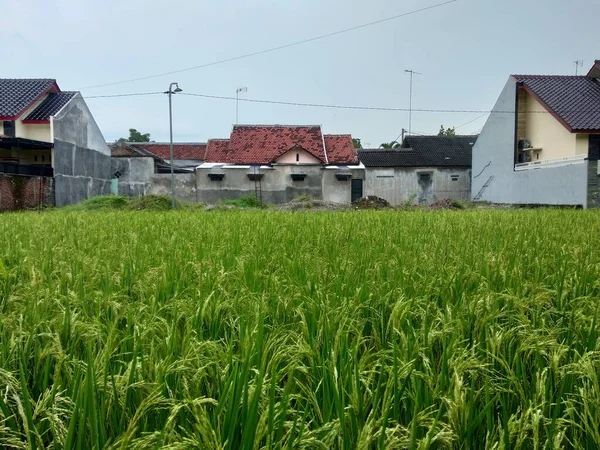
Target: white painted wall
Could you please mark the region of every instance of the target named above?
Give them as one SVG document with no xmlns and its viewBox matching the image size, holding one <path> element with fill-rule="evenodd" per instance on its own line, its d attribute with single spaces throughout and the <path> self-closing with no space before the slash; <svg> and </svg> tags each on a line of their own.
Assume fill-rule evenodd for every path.
<svg viewBox="0 0 600 450">
<path fill-rule="evenodd" d="M 302 149 L 292 149 L 281 156 L 274 161 L 278 164 L 323 164 L 320 160 L 312 155 L 308 152 Z"/>
</svg>

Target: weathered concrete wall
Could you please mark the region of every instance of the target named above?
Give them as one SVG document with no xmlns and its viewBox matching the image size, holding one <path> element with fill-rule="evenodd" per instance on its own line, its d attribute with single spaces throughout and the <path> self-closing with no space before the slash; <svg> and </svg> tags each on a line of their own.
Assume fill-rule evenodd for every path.
<svg viewBox="0 0 600 450">
<path fill-rule="evenodd" d="M 134 158 L 112 158 L 112 174 L 118 170 L 121 174 L 118 180 L 118 194 L 137 198 L 147 195 L 162 195 L 171 196 L 170 178 L 170 174 L 155 174 L 154 159 L 149 157 L 136 157 Z M 177 200 L 189 202 L 197 202 L 196 185 L 196 176 L 194 172 L 182 174 L 174 174 L 175 184 L 175 196 Z"/>
<path fill-rule="evenodd" d="M 154 159 L 150 157 L 137 157 L 135 158 L 112 158 L 111 162 L 112 166 L 111 175 L 116 172 L 120 172 L 120 176 L 118 180 L 118 194 L 137 198 L 146 195 L 147 186 L 154 174 Z"/>
<path fill-rule="evenodd" d="M 299 196 L 307 195 L 314 199 L 322 199 L 342 203 L 350 202 L 351 196 L 351 181 L 339 181 L 335 178 L 335 174 L 338 170 L 324 169 L 319 165 L 283 165 L 261 170 L 264 175 L 261 181 L 262 199 L 264 203 L 279 204 L 288 202 Z M 215 169 L 203 168 L 197 169 L 197 187 L 198 201 L 212 203 L 220 200 L 238 198 L 255 194 L 255 182 L 250 180 L 247 175 L 253 173 L 253 169 L 245 168 L 225 168 Z M 208 177 L 208 173 L 225 173 L 224 178 L 219 181 L 213 181 Z M 291 173 L 303 173 L 307 176 L 301 181 L 294 181 L 291 177 Z M 352 173 L 355 178 L 364 178 L 364 171 L 353 169 Z M 338 171 L 348 172 L 348 169 Z"/>
<path fill-rule="evenodd" d="M 179 174 L 174 174 L 175 198 L 180 201 L 191 202 L 197 202 L 196 185 L 196 175 L 192 171 L 191 173 Z M 171 174 L 154 174 L 147 185 L 145 195 L 156 195 L 171 196 Z"/>
<path fill-rule="evenodd" d="M 351 180 L 338 180 L 336 177 L 336 173 L 341 172 L 352 172 L 352 179 L 365 179 L 365 169 L 324 169 L 322 179 L 323 199 L 327 201 L 338 203 L 351 203 Z M 364 184 L 363 186 L 363 195 L 364 193 Z"/>
<path fill-rule="evenodd" d="M 81 95 L 77 93 L 59 114 L 52 118 L 52 125 L 54 142 L 53 161 L 55 176 L 55 200 L 56 206 L 61 206 L 76 203 L 93 196 L 110 194 L 111 162 L 110 151 L 99 128 Z"/>
<path fill-rule="evenodd" d="M 425 203 L 432 203 L 443 199 L 470 200 L 471 171 L 467 168 L 436 168 L 424 167 L 422 168 L 366 168 L 365 195 L 373 195 L 383 198 L 393 205 L 400 205 L 409 202 L 417 205 L 419 193 L 419 173 L 432 173 L 431 195 Z"/>
<path fill-rule="evenodd" d="M 514 171 L 515 137 L 515 109 L 516 81 L 510 77 L 490 115 L 473 149 L 473 154 L 471 195 L 474 199 L 487 181 L 493 176 L 488 187 L 483 190 L 479 200 L 495 203 L 522 204 L 576 205 L 586 205 L 587 187 L 587 162 L 559 167 L 543 168 L 519 171 Z"/>
<path fill-rule="evenodd" d="M 0 211 L 5 211 L 35 208 L 42 206 L 52 206 L 54 203 L 53 192 L 53 179 L 50 177 L 42 177 L 18 175 L 6 174 L 0 174 Z"/>
</svg>

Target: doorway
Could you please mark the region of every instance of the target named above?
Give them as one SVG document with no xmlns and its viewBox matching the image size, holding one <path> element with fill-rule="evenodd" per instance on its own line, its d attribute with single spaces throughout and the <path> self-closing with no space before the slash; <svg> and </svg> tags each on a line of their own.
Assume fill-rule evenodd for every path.
<svg viewBox="0 0 600 450">
<path fill-rule="evenodd" d="M 432 172 L 423 172 L 418 174 L 418 204 L 421 205 L 433 203 L 432 175 Z"/>
<path fill-rule="evenodd" d="M 363 197 L 363 180 L 361 179 L 352 179 L 351 182 L 351 202 L 356 202 L 354 201 L 358 200 Z"/>
</svg>

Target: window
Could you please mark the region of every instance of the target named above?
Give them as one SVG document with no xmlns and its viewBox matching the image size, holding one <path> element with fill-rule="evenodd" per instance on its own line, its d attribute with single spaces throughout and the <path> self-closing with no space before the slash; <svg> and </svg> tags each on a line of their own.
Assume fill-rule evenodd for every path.
<svg viewBox="0 0 600 450">
<path fill-rule="evenodd" d="M 41 161 L 44 162 L 45 162 L 45 155 L 42 155 L 41 157 Z"/>
<path fill-rule="evenodd" d="M 299 153 L 297 153 L 296 156 L 296 162 L 299 162 Z"/>
<path fill-rule="evenodd" d="M 3 134 L 6 136 L 11 137 L 15 137 L 15 122 L 13 121 L 4 121 L 3 124 Z"/>
<path fill-rule="evenodd" d="M 33 156 L 34 162 L 37 162 L 38 160 L 38 156 L 36 155 Z"/>
<path fill-rule="evenodd" d="M 454 181 L 458 181 L 459 177 L 459 175 L 458 175 L 454 174 L 456 175 L 451 175 L 451 180 Z"/>
</svg>

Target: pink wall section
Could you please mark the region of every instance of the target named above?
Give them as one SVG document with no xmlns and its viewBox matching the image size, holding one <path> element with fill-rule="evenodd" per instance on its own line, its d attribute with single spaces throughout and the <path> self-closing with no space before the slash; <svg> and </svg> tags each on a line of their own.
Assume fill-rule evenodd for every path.
<svg viewBox="0 0 600 450">
<path fill-rule="evenodd" d="M 274 161 L 279 164 L 321 164 L 320 160 L 304 150 L 300 149 L 295 149 L 287 152 Z M 297 154 L 299 159 L 297 162 Z"/>
</svg>

